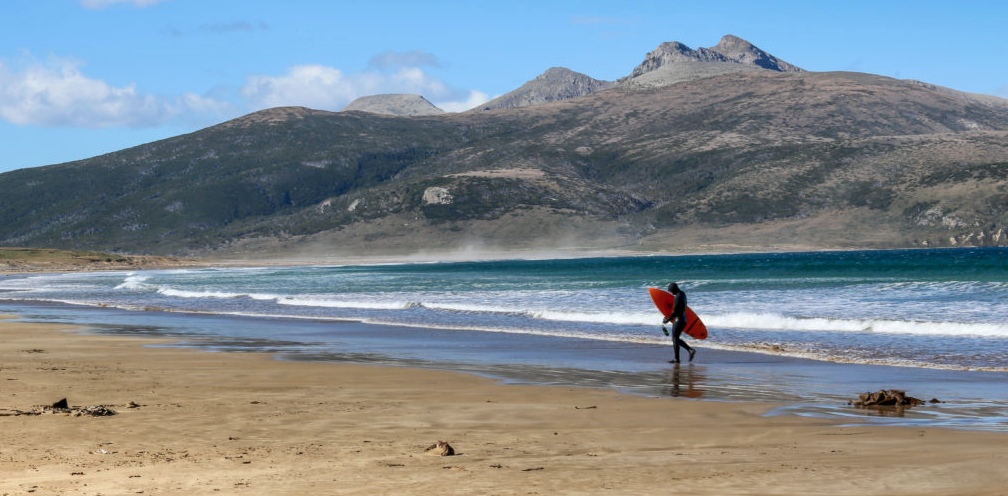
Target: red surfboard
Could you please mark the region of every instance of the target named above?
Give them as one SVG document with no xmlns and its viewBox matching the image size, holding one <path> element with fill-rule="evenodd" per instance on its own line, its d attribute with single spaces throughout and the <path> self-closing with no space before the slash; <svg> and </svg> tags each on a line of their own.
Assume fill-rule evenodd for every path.
<svg viewBox="0 0 1008 496">
<path fill-rule="evenodd" d="M 692 337 L 698 339 L 704 339 L 708 336 L 706 326 L 687 305 L 685 312 L 686 320 L 686 324 L 683 332 Z M 649 288 L 649 292 L 652 299 L 655 304 L 664 316 L 667 317 L 672 314 L 675 304 L 675 296 L 663 290 L 655 288 Z"/>
</svg>

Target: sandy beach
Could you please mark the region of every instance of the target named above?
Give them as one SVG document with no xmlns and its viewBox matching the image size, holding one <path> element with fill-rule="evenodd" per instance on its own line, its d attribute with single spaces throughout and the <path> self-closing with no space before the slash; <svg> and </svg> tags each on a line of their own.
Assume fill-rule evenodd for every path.
<svg viewBox="0 0 1008 496">
<path fill-rule="evenodd" d="M 644 397 L 597 389 L 506 385 L 474 375 L 393 367 L 281 361 L 260 353 L 215 353 L 150 346 L 155 340 L 82 335 L 49 324 L 0 322 L 0 494 L 475 494 L 1005 494 L 1008 486 L 1008 434 L 918 427 L 837 427 L 833 421 L 792 416 L 762 416 L 773 404 Z M 109 416 L 67 413 L 26 414 L 64 398 L 77 407 L 106 405 L 118 414 Z M 424 449 L 440 440 L 450 442 L 456 456 L 431 456 Z"/>
</svg>

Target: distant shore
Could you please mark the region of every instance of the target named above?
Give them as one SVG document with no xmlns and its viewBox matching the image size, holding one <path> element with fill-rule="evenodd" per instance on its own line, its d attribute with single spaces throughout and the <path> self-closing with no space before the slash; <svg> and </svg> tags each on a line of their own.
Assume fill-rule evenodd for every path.
<svg viewBox="0 0 1008 496">
<path fill-rule="evenodd" d="M 118 254 L 98 252 L 16 247 L 0 247 L 0 274 L 79 272 L 118 270 L 141 270 L 209 266 L 213 263 L 197 260 L 155 256 Z"/>
<path fill-rule="evenodd" d="M 367 256 L 330 254 L 301 255 L 296 252 L 286 253 L 196 258 L 189 258 L 19 247 L 0 247 L 0 275 L 14 274 L 138 270 L 162 270 L 227 266 L 327 265 L 360 264 L 521 259 L 546 259 L 649 256 L 712 255 L 751 253 L 834 251 L 852 250 L 848 248 L 803 246 L 767 247 L 732 245 L 718 245 L 679 250 L 593 249 L 587 247 L 543 250 L 521 249 L 510 250 L 500 249 L 477 250 L 465 249 L 403 253 L 375 253 Z"/>
<path fill-rule="evenodd" d="M 1001 494 L 1008 484 L 1006 443 L 1008 434 L 913 427 L 837 427 L 831 421 L 793 416 L 763 416 L 776 404 L 641 397 L 598 389 L 502 385 L 474 375 L 394 367 L 281 361 L 260 353 L 212 353 L 144 346 L 164 341 L 72 334 L 53 325 L 0 321 L 0 425 L 0 493 L 77 494 L 198 494 L 215 492 L 253 494 L 391 493 L 494 494 L 653 494 L 672 491 L 694 494 Z M 72 408 L 103 405 L 117 413 L 112 416 L 70 413 L 34 413 L 64 397 Z M 447 457 L 426 455 L 424 449 L 440 440 L 447 441 L 457 454 Z"/>
</svg>

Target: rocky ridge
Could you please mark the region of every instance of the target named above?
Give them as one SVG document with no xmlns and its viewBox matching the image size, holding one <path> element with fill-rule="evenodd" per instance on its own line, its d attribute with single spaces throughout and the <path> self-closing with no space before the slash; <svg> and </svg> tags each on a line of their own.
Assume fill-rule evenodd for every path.
<svg viewBox="0 0 1008 496">
<path fill-rule="evenodd" d="M 666 42 L 647 54 L 643 62 L 633 69 L 630 75 L 617 81 L 624 86 L 635 87 L 662 87 L 681 82 L 738 72 L 764 70 L 789 73 L 802 72 L 801 68 L 786 62 L 760 49 L 751 43 L 734 35 L 724 35 L 717 45 L 707 48 L 700 47 L 695 50 L 680 42 Z"/>
<path fill-rule="evenodd" d="M 616 81 L 599 80 L 564 67 L 553 67 L 514 90 L 469 110 L 483 111 L 507 108 L 519 108 L 586 96 L 617 86 L 628 88 L 656 88 L 687 81 L 743 71 L 802 72 L 801 68 L 781 60 L 739 37 L 730 34 L 722 37 L 718 44 L 708 48 L 700 47 L 695 50 L 678 41 L 663 43 L 647 55 L 642 63 L 635 67 L 629 75 Z M 443 112 L 418 95 L 375 95 L 357 99 L 342 110 L 355 110 L 387 115 L 407 116 L 434 115 Z"/>
</svg>

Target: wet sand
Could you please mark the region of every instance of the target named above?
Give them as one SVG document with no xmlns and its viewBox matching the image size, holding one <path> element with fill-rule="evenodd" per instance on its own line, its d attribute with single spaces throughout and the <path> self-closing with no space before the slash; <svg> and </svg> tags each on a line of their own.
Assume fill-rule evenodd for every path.
<svg viewBox="0 0 1008 496">
<path fill-rule="evenodd" d="M 794 414 L 823 417 L 847 424 L 942 426 L 1008 432 L 1008 372 L 950 370 L 831 362 L 774 354 L 711 348 L 706 341 L 694 343 L 698 350 L 696 361 L 675 367 L 667 363 L 672 354 L 670 341 L 646 343 L 415 327 L 347 321 L 266 318 L 153 311 L 136 311 L 57 304 L 30 304 L 0 301 L 0 313 L 18 314 L 28 321 L 87 327 L 89 333 L 121 337 L 160 338 L 173 340 L 169 346 L 217 351 L 272 353 L 281 360 L 368 364 L 465 372 L 496 379 L 508 384 L 604 388 L 646 396 L 666 396 L 719 401 L 749 401 L 782 403 L 772 414 Z M 855 408 L 847 404 L 862 392 L 896 388 L 922 399 L 938 398 L 943 402 L 903 411 L 897 416 Z"/>
<path fill-rule="evenodd" d="M 409 368 L 278 360 L 266 353 L 222 353 L 144 346 L 157 340 L 75 334 L 49 324 L 0 322 L 0 494 L 322 494 L 734 494 L 1003 494 L 1008 486 L 1008 434 L 924 427 L 836 426 L 833 420 L 764 414 L 783 404 L 711 401 L 632 395 L 606 389 L 508 385 L 475 375 Z M 71 406 L 109 405 L 118 415 L 103 417 L 57 413 L 17 415 L 66 397 Z M 459 454 L 449 457 L 426 456 L 423 449 L 439 440 L 448 441 Z"/>
</svg>

